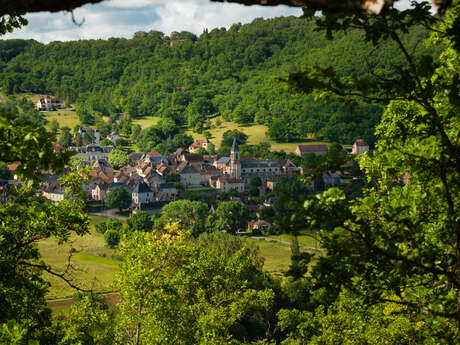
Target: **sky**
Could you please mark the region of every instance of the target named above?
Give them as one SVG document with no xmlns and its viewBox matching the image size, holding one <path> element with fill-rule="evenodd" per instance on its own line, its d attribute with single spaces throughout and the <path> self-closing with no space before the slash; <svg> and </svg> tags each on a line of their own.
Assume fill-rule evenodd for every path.
<svg viewBox="0 0 460 345">
<path fill-rule="evenodd" d="M 300 8 L 295 8 L 284 6 L 266 7 L 214 2 L 207 0 L 108 0 L 95 5 L 86 5 L 75 10 L 73 14 L 76 22 L 83 23 L 80 27 L 72 21 L 72 15 L 67 12 L 50 13 L 46 12 L 25 15 L 30 23 L 25 27 L 2 37 L 4 39 L 16 38 L 33 39 L 45 43 L 53 41 L 64 41 L 84 39 L 106 39 L 110 37 L 120 37 L 131 38 L 136 31 L 148 31 L 153 30 L 160 31 L 168 35 L 173 31 L 188 31 L 200 35 L 206 27 L 210 30 L 216 27 L 228 27 L 235 23 L 248 23 L 258 17 L 270 18 L 289 15 L 300 16 L 302 12 Z M 402 8 L 410 0 L 401 0 Z"/>
</svg>

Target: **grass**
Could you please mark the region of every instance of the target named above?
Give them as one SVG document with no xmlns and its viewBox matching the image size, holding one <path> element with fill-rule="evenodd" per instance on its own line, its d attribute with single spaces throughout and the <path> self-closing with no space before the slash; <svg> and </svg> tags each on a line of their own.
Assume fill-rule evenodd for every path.
<svg viewBox="0 0 460 345">
<path fill-rule="evenodd" d="M 305 234 L 301 234 L 297 236 L 298 240 L 300 246 L 315 247 L 315 241 L 313 236 Z M 282 234 L 278 235 L 271 235 L 267 237 L 284 241 L 291 242 L 292 238 L 291 235 L 287 234 Z M 319 249 L 320 247 L 319 243 L 318 242 L 317 245 Z"/>
<path fill-rule="evenodd" d="M 322 144 L 328 142 L 310 140 L 306 139 L 298 142 L 290 143 L 279 143 L 270 138 L 266 134 L 269 128 L 264 125 L 257 125 L 243 126 L 233 122 L 221 122 L 220 126 L 215 127 L 215 120 L 213 123 L 214 127 L 210 130 L 211 136 L 210 141 L 219 149 L 223 135 L 228 130 L 232 130 L 237 129 L 245 133 L 248 137 L 247 144 L 258 144 L 262 142 L 268 142 L 271 146 L 271 151 L 276 151 L 283 150 L 288 153 L 294 152 L 298 145 L 309 144 Z M 204 138 L 203 134 L 201 134 L 188 130 L 186 134 L 192 135 L 194 139 Z"/>
<path fill-rule="evenodd" d="M 40 242 L 39 247 L 43 260 L 52 267 L 56 271 L 61 272 L 67 267 L 67 258 L 72 247 L 75 251 L 71 259 L 72 265 L 75 269 L 73 273 L 75 283 L 79 286 L 87 289 L 91 288 L 95 291 L 107 291 L 111 289 L 111 284 L 114 276 L 118 269 L 119 261 L 116 260 L 117 251 L 106 247 L 103 236 L 95 231 L 94 224 L 107 220 L 107 217 L 95 216 L 90 216 L 91 221 L 90 226 L 90 233 L 83 236 L 72 235 L 67 243 L 60 245 L 53 239 L 47 239 Z M 51 284 L 49 293 L 47 297 L 51 299 L 63 298 L 74 294 L 75 290 L 69 286 L 61 279 L 57 277 L 46 274 L 44 276 Z"/>
<path fill-rule="evenodd" d="M 265 259 L 264 264 L 264 269 L 273 275 L 279 277 L 283 276 L 283 273 L 288 270 L 290 262 L 291 254 L 291 250 L 289 245 L 284 244 L 274 241 L 267 241 L 263 239 L 255 239 L 247 238 L 244 240 L 251 244 L 255 244 L 260 250 L 260 255 Z"/>
<path fill-rule="evenodd" d="M 142 129 L 156 125 L 160 120 L 160 117 L 156 116 L 147 116 L 140 119 L 137 119 L 132 122 L 133 124 L 137 124 L 141 126 Z"/>
<path fill-rule="evenodd" d="M 65 110 L 59 109 L 61 110 L 45 112 L 44 114 L 46 119 L 48 122 L 47 126 L 48 128 L 50 122 L 54 119 L 58 120 L 59 126 L 61 128 L 65 126 L 71 128 L 69 129 L 73 129 L 75 126 L 80 124 L 80 120 L 75 111 Z"/>
</svg>

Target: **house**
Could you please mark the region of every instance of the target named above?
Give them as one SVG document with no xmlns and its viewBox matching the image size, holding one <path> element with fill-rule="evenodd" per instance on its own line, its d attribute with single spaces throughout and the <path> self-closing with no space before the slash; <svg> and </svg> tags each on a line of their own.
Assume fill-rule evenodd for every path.
<svg viewBox="0 0 460 345">
<path fill-rule="evenodd" d="M 128 158 L 131 165 L 136 165 L 140 162 L 138 161 L 144 160 L 145 156 L 145 154 L 141 152 L 133 152 L 128 155 Z"/>
<path fill-rule="evenodd" d="M 151 170 L 148 174 L 144 176 L 144 182 L 146 182 L 152 190 L 156 188 L 161 184 L 165 182 L 164 177 L 161 175 L 155 170 Z"/>
<path fill-rule="evenodd" d="M 201 182 L 201 180 L 200 169 L 195 166 L 190 164 L 186 162 L 184 162 L 178 166 L 176 170 L 176 172 L 180 174 L 182 183 L 186 188 L 200 186 Z"/>
<path fill-rule="evenodd" d="M 99 159 L 108 159 L 108 154 L 114 150 L 114 146 L 101 146 L 94 144 L 90 144 L 90 145 L 78 147 L 69 147 L 68 150 L 77 152 L 77 155 L 87 161 L 93 162 Z"/>
<path fill-rule="evenodd" d="M 181 156 L 181 162 L 186 162 L 191 165 L 198 167 L 199 167 L 204 163 L 203 156 L 204 155 L 189 153 L 183 153 Z"/>
<path fill-rule="evenodd" d="M 110 184 L 109 185 L 107 191 L 108 192 L 114 188 L 118 187 L 122 187 L 131 192 L 127 184 L 120 182 L 114 182 Z"/>
<path fill-rule="evenodd" d="M 252 231 L 255 230 L 264 231 L 269 229 L 272 225 L 269 223 L 263 220 L 258 220 L 256 221 L 252 221 L 248 223 L 248 230 Z"/>
<path fill-rule="evenodd" d="M 226 171 L 228 166 L 230 162 L 230 157 L 221 157 L 215 161 L 213 165 L 218 169 L 224 171 Z"/>
<path fill-rule="evenodd" d="M 276 180 L 281 176 L 290 175 L 294 173 L 298 173 L 298 169 L 290 160 L 259 160 L 248 158 L 240 158 L 240 154 L 237 142 L 235 138 L 231 150 L 230 159 L 228 163 L 224 164 L 228 159 L 220 159 L 214 164 L 222 167 L 223 173 L 228 175 L 235 179 L 243 179 L 246 191 L 250 186 L 251 177 L 257 176 L 261 178 L 263 186 L 267 181 Z"/>
<path fill-rule="evenodd" d="M 177 196 L 178 192 L 173 182 L 169 182 L 167 183 L 163 183 L 158 186 L 158 189 L 161 194 L 166 195 L 170 198 Z"/>
<path fill-rule="evenodd" d="M 97 177 L 97 178 L 92 179 L 90 183 L 91 195 L 92 199 L 95 200 L 101 201 L 105 200 L 107 193 L 109 184 L 101 178 Z"/>
<path fill-rule="evenodd" d="M 197 149 L 201 148 L 205 150 L 209 149 L 208 148 L 209 143 L 210 143 L 208 139 L 204 138 L 206 139 L 199 139 L 195 140 L 195 142 L 190 145 L 189 148 L 188 147 L 190 153 L 194 153 Z"/>
<path fill-rule="evenodd" d="M 16 181 L 20 180 L 19 179 L 19 177 L 16 171 L 20 165 L 21 163 L 19 162 L 14 163 L 8 164 L 8 168 L 13 175 L 13 179 Z"/>
<path fill-rule="evenodd" d="M 144 177 L 148 175 L 153 170 L 153 165 L 150 163 L 146 162 L 142 162 L 136 167 L 136 171 L 139 176 Z"/>
<path fill-rule="evenodd" d="M 231 176 L 221 176 L 223 177 L 218 177 L 216 183 L 216 189 L 221 190 L 219 191 L 226 192 L 230 190 L 230 189 L 234 189 L 239 192 L 243 192 L 245 188 L 245 185 L 243 180 L 230 177 Z"/>
<path fill-rule="evenodd" d="M 55 144 L 53 147 L 53 151 L 56 152 L 65 152 L 66 150 L 67 149 L 63 146 L 59 144 Z"/>
<path fill-rule="evenodd" d="M 155 165 L 162 164 L 168 165 L 169 163 L 168 159 L 164 156 L 160 155 L 149 155 L 147 153 L 144 159 L 144 162 L 151 163 Z"/>
<path fill-rule="evenodd" d="M 111 164 L 110 165 L 106 159 L 98 159 L 94 162 L 93 167 L 95 169 L 99 169 L 105 173 L 106 176 L 112 179 L 113 179 L 113 168 Z"/>
<path fill-rule="evenodd" d="M 369 146 L 367 142 L 362 139 L 356 139 L 356 140 L 353 145 L 352 148 L 351 154 L 356 155 L 361 154 L 367 151 L 369 151 Z"/>
<path fill-rule="evenodd" d="M 210 184 L 210 180 L 211 176 L 222 176 L 222 172 L 214 166 L 212 165 L 207 164 L 203 164 L 200 171 L 201 183 L 203 185 L 205 185 Z"/>
<path fill-rule="evenodd" d="M 166 164 L 162 163 L 160 163 L 156 168 L 156 172 L 161 176 L 165 177 L 170 171 L 170 170 Z"/>
<path fill-rule="evenodd" d="M 155 196 L 154 193 L 144 181 L 139 181 L 136 185 L 132 191 L 132 197 L 133 203 L 137 205 L 145 203 L 149 203 L 155 200 Z"/>
<path fill-rule="evenodd" d="M 328 151 L 328 146 L 325 144 L 319 144 L 315 145 L 298 145 L 295 151 L 296 154 L 301 157 L 309 153 L 313 153 L 316 155 L 325 155 Z"/>
<path fill-rule="evenodd" d="M 115 132 L 113 132 L 107 136 L 107 139 L 111 141 L 111 142 L 115 144 L 117 140 L 121 139 L 121 137 Z"/>
<path fill-rule="evenodd" d="M 62 107 L 63 103 L 62 101 L 51 97 L 49 95 L 45 97 L 38 100 L 36 104 L 36 109 L 40 111 L 52 111 Z"/>
<path fill-rule="evenodd" d="M 46 199 L 51 200 L 57 202 L 61 201 L 70 197 L 69 195 L 65 195 L 65 187 L 64 187 L 60 184 L 59 180 L 51 180 L 53 181 L 48 181 L 43 184 L 41 188 L 42 194 Z"/>
</svg>

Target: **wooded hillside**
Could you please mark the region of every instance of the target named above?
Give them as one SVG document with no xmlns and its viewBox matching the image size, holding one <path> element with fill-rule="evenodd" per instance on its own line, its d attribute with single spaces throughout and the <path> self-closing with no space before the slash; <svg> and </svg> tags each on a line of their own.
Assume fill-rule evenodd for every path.
<svg viewBox="0 0 460 345">
<path fill-rule="evenodd" d="M 234 24 L 227 31 L 223 28 L 204 31 L 199 37 L 189 32 L 173 32 L 169 37 L 158 31 L 138 32 L 130 39 L 112 38 L 108 40 L 92 40 L 68 42 L 53 42 L 47 45 L 31 40 L 0 40 L 0 81 L 6 93 L 28 92 L 53 94 L 77 105 L 83 123 L 97 123 L 104 114 L 114 119 L 126 112 L 132 118 L 154 115 L 172 118 L 177 125 L 185 125 L 196 130 L 204 129 L 209 118 L 218 115 L 241 124 L 257 123 L 269 126 L 268 136 L 278 141 L 292 141 L 313 134 L 326 140 L 350 144 L 357 136 L 374 143 L 374 127 L 379 122 L 382 109 L 379 105 L 361 103 L 353 114 L 341 104 L 333 102 L 327 106 L 315 102 L 312 96 L 292 95 L 278 79 L 287 77 L 288 73 L 317 65 L 324 67 L 334 65 L 340 73 L 362 75 L 379 69 L 394 70 L 405 63 L 401 54 L 392 43 L 386 42 L 376 49 L 364 42 L 362 34 L 351 32 L 330 42 L 323 33 L 314 32 L 314 23 L 306 19 L 290 17 L 265 20 L 257 19 L 248 25 Z M 404 38 L 410 51 L 428 53 L 422 42 L 428 34 L 421 28 Z"/>
</svg>

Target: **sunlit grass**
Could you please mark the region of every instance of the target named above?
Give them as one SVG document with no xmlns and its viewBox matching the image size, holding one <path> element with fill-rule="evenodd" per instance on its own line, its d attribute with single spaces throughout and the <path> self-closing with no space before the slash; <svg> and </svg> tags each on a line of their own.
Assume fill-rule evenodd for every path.
<svg viewBox="0 0 460 345">
<path fill-rule="evenodd" d="M 83 288 L 92 289 L 95 291 L 107 291 L 111 289 L 111 284 L 114 276 L 118 269 L 119 260 L 115 260 L 117 254 L 116 250 L 106 247 L 103 236 L 95 231 L 94 224 L 107 220 L 105 217 L 91 216 L 90 233 L 83 236 L 72 235 L 67 243 L 58 245 L 55 239 L 48 239 L 44 240 L 39 243 L 39 249 L 43 260 L 52 267 L 54 271 L 61 272 L 67 267 L 67 261 L 72 247 L 74 251 L 71 260 L 72 265 L 75 269 L 73 276 L 75 284 Z M 44 277 L 51 284 L 49 293 L 47 297 L 53 299 L 67 297 L 75 293 L 75 290 L 60 278 L 45 273 Z"/>
<path fill-rule="evenodd" d="M 79 118 L 76 113 L 75 111 L 67 110 L 60 109 L 55 111 L 44 112 L 45 117 L 48 122 L 46 126 L 48 127 L 50 123 L 53 119 L 57 120 L 60 128 L 64 127 L 64 126 L 68 127 L 72 129 L 77 125 L 81 125 Z"/>
</svg>

